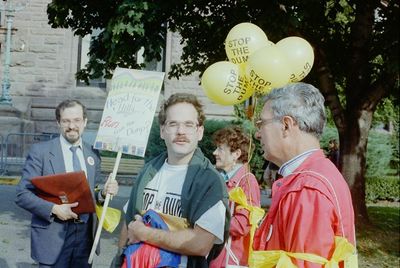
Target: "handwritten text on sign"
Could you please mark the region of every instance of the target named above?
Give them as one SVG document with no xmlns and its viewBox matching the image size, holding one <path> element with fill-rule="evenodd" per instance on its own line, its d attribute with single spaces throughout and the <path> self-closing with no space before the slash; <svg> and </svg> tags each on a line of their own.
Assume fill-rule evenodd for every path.
<svg viewBox="0 0 400 268">
<path fill-rule="evenodd" d="M 112 79 L 112 86 L 106 101 L 95 144 L 96 149 L 115 151 L 121 151 L 124 153 L 140 156 L 144 156 L 151 127 L 158 101 L 159 95 L 165 73 L 117 68 Z"/>
</svg>

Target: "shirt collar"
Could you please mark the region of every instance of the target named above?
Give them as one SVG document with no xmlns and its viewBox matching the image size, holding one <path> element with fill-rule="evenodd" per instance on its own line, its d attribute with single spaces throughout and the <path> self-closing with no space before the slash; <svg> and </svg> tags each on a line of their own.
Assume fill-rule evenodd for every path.
<svg viewBox="0 0 400 268">
<path fill-rule="evenodd" d="M 228 172 L 222 171 L 220 172 L 225 181 L 226 182 L 230 180 L 243 165 L 244 164 L 235 164 L 232 170 Z"/>
<path fill-rule="evenodd" d="M 306 151 L 294 157 L 288 161 L 286 162 L 279 168 L 278 173 L 285 177 L 289 175 L 302 164 L 307 157 L 314 152 L 320 150 L 318 149 L 313 149 Z"/>
</svg>

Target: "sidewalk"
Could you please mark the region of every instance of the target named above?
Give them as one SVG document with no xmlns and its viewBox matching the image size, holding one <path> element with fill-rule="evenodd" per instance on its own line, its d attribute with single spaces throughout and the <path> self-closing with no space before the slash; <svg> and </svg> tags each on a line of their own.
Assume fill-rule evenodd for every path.
<svg viewBox="0 0 400 268">
<path fill-rule="evenodd" d="M 38 267 L 30 257 L 30 213 L 20 208 L 14 203 L 15 195 L 15 185 L 4 185 L 4 181 L 0 180 L 0 268 L 23 268 Z M 101 248 L 101 252 L 100 256 L 95 255 L 93 263 L 93 268 L 108 268 L 112 259 L 115 255 L 118 241 L 121 223 L 116 230 L 111 234 L 103 230 L 100 237 Z M 131 186 L 120 186 L 118 195 L 114 197 L 110 204 L 111 207 L 121 209 L 129 197 Z"/>
</svg>

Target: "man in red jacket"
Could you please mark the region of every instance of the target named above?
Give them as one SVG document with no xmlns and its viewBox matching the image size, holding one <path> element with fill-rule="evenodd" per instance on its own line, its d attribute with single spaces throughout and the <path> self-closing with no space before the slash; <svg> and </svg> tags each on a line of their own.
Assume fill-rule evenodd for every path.
<svg viewBox="0 0 400 268">
<path fill-rule="evenodd" d="M 282 88 L 276 89 L 266 96 L 264 106 L 256 125 L 258 129 L 256 136 L 260 140 L 264 153 L 264 158 L 280 166 L 279 173 L 284 177 L 274 182 L 272 190 L 272 203 L 267 215 L 256 234 L 254 245 L 254 250 L 281 250 L 292 253 L 310 253 L 331 260 L 335 247 L 335 237 L 343 237 L 355 247 L 355 239 L 354 216 L 350 191 L 346 182 L 333 163 L 327 159 L 320 148 L 319 139 L 322 134 L 326 119 L 324 104 L 324 99 L 319 90 L 311 85 L 303 83 L 293 83 Z M 306 268 L 323 267 L 323 265 L 291 257 L 291 261 L 297 266 Z M 339 267 L 345 267 L 342 260 Z"/>
</svg>

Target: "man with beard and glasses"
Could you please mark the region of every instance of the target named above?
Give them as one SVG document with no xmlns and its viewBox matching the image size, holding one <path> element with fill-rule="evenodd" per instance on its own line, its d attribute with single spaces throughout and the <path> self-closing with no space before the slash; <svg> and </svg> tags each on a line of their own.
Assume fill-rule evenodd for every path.
<svg viewBox="0 0 400 268">
<path fill-rule="evenodd" d="M 88 260 L 92 244 L 97 219 L 95 214 L 82 214 L 78 215 L 71 210 L 78 206 L 78 202 L 58 205 L 43 199 L 35 195 L 35 188 L 30 181 L 33 177 L 83 170 L 86 174 L 89 185 L 97 202 L 102 203 L 107 194 L 116 195 L 118 191 L 118 185 L 116 181 L 107 180 L 104 189 L 94 193 L 96 180 L 100 178 L 100 157 L 98 151 L 94 150 L 92 146 L 82 141 L 82 135 L 87 123 L 87 114 L 85 106 L 77 100 L 65 100 L 58 105 L 55 112 L 57 122 L 60 132 L 60 136 L 52 140 L 32 145 L 24 166 L 20 183 L 17 187 L 16 198 L 16 204 L 32 213 L 31 232 L 31 257 L 38 262 L 40 268 L 49 267 L 58 267 L 62 268 L 73 267 L 90 267 Z"/>
<path fill-rule="evenodd" d="M 167 150 L 144 165 L 133 186 L 126 213 L 126 223 L 122 228 L 119 246 L 121 247 L 141 241 L 163 250 L 180 254 L 179 267 L 208 267 L 205 257 L 209 254 L 214 245 L 223 243 L 228 234 L 228 223 L 229 217 L 227 192 L 222 178 L 198 147 L 198 142 L 203 138 L 205 117 L 202 106 L 194 95 L 183 93 L 178 93 L 173 95 L 162 105 L 158 116 L 160 127 L 160 135 L 166 144 Z M 182 228 L 173 230 L 156 229 L 145 225 L 142 220 L 142 215 L 149 210 L 155 211 L 165 218 L 174 217 L 188 224 Z M 147 262 L 141 262 L 140 267 L 150 267 Z M 162 266 L 172 266 L 167 264 Z"/>
</svg>

